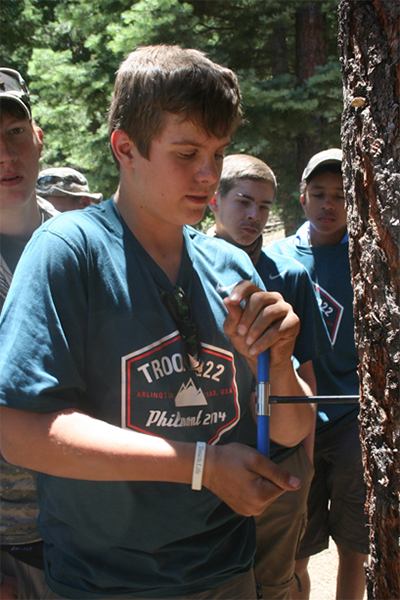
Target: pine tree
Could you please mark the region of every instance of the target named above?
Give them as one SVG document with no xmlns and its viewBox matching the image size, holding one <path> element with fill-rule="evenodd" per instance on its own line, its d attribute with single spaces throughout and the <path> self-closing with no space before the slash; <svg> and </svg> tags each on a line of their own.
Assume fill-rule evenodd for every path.
<svg viewBox="0 0 400 600">
<path fill-rule="evenodd" d="M 367 569 L 367 587 L 369 600 L 393 600 L 400 597 L 400 376 L 400 147 L 400 59 L 399 48 L 400 26 L 400 4 L 395 0 L 342 0 L 339 11 L 339 43 L 341 50 L 344 91 L 344 110 L 342 120 L 342 131 L 344 158 L 344 181 L 347 204 L 350 242 L 350 256 L 354 294 L 355 333 L 360 359 L 360 425 L 367 490 L 367 510 L 371 526 L 370 543 L 370 563 Z"/>
</svg>

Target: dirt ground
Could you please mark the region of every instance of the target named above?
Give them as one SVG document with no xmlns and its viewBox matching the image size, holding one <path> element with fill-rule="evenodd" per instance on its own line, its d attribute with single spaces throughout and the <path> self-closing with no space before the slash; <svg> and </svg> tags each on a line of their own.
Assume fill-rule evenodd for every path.
<svg viewBox="0 0 400 600">
<path fill-rule="evenodd" d="M 335 600 L 337 564 L 337 553 L 335 544 L 331 542 L 329 549 L 310 558 L 309 569 L 311 583 L 311 591 L 310 600 Z"/>
<path fill-rule="evenodd" d="M 309 570 L 311 581 L 311 589 L 310 600 L 335 600 L 337 566 L 338 560 L 336 547 L 333 541 L 331 539 L 329 548 L 323 552 L 310 558 Z M 364 595 L 364 599 L 366 599 L 366 592 Z"/>
</svg>

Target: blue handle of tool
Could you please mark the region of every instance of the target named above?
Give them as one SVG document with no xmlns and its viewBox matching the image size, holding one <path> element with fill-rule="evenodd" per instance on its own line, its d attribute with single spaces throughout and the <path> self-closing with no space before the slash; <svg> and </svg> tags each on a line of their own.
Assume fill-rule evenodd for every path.
<svg viewBox="0 0 400 600">
<path fill-rule="evenodd" d="M 265 349 L 265 351 L 258 355 L 258 383 L 269 383 L 269 351 Z"/>
<path fill-rule="evenodd" d="M 257 418 L 257 450 L 267 457 L 269 457 L 269 416 L 260 416 L 260 414 Z"/>
<path fill-rule="evenodd" d="M 257 450 L 269 458 L 269 414 L 263 414 L 257 413 Z M 269 351 L 267 350 L 258 356 L 258 385 L 267 384 L 269 385 Z"/>
</svg>

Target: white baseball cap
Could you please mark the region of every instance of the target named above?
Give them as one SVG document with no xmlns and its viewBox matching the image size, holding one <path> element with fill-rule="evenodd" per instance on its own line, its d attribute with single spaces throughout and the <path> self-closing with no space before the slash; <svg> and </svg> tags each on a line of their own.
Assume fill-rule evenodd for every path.
<svg viewBox="0 0 400 600">
<path fill-rule="evenodd" d="M 302 180 L 307 180 L 310 176 L 316 169 L 318 167 L 324 164 L 335 163 L 342 163 L 342 150 L 338 148 L 331 148 L 320 152 L 312 156 L 303 172 L 302 176 Z"/>
</svg>

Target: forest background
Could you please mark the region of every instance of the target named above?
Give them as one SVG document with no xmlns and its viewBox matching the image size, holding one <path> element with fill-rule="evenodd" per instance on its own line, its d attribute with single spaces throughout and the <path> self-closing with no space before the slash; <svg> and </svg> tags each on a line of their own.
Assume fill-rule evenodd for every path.
<svg viewBox="0 0 400 600">
<path fill-rule="evenodd" d="M 196 48 L 205 51 L 211 59 L 233 69 L 239 76 L 242 88 L 245 122 L 237 132 L 228 153 L 248 153 L 261 158 L 274 170 L 278 181 L 278 194 L 274 213 L 283 220 L 286 234 L 291 234 L 304 219 L 299 200 L 298 186 L 302 171 L 312 154 L 328 147 L 340 147 L 340 125 L 343 106 L 342 80 L 337 42 L 339 0 L 78 0 L 0 0 L 0 65 L 19 70 L 28 83 L 32 98 L 34 118 L 44 131 L 45 143 L 41 166 L 70 166 L 84 172 L 92 191 L 101 191 L 107 199 L 116 189 L 118 177 L 109 148 L 106 120 L 116 70 L 128 53 L 140 45 L 164 43 Z M 205 227 L 210 216 L 206 215 L 201 227 Z"/>
</svg>

